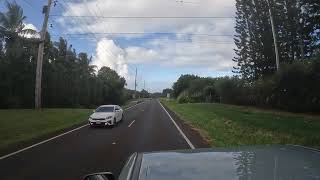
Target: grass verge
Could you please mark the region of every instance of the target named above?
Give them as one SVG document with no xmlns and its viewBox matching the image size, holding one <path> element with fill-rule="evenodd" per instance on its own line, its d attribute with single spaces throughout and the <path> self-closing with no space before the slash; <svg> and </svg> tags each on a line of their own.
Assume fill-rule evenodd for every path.
<svg viewBox="0 0 320 180">
<path fill-rule="evenodd" d="M 173 100 L 166 100 L 162 99 L 161 102 L 176 113 L 183 119 L 190 123 L 197 128 L 209 135 L 211 142 L 214 146 L 224 147 L 242 145 L 271 144 L 295 144 L 312 147 L 320 149 L 320 117 L 307 115 L 289 113 L 269 110 L 267 112 L 260 109 L 229 105 L 221 104 L 196 103 L 194 104 L 179 104 Z"/>
<path fill-rule="evenodd" d="M 26 142 L 30 141 L 34 139 L 43 137 L 50 134 L 73 126 L 79 124 L 84 123 L 87 119 L 92 110 L 88 109 L 43 109 L 40 111 L 28 109 L 24 109 L 20 110 L 15 109 L 13 110 L 0 110 L 0 152 L 13 146 Z"/>
</svg>

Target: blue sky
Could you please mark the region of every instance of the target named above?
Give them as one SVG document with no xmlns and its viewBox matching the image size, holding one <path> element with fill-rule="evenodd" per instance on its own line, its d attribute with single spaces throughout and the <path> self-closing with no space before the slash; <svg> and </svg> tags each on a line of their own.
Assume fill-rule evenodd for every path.
<svg viewBox="0 0 320 180">
<path fill-rule="evenodd" d="M 53 39 L 57 39 L 61 36 L 67 39 L 78 52 L 86 52 L 94 58 L 92 64 L 99 66 L 109 66 L 127 79 L 127 87 L 132 89 L 134 84 L 134 70 L 138 67 L 138 89 L 143 88 L 143 82 L 146 81 L 146 89 L 152 92 L 160 91 L 164 88 L 171 87 L 172 83 L 182 74 L 194 74 L 213 77 L 231 75 L 233 63 L 232 58 L 234 56 L 232 35 L 234 34 L 234 19 L 230 18 L 222 19 L 183 19 L 167 18 L 163 19 L 103 18 L 101 17 L 119 16 L 124 17 L 141 16 L 145 17 L 156 16 L 176 17 L 195 16 L 209 16 L 234 17 L 234 0 L 196 0 L 192 3 L 180 3 L 174 0 L 102 0 L 59 0 L 56 6 L 51 8 L 51 15 L 49 19 L 49 31 Z M 24 13 L 27 18 L 25 22 L 30 27 L 35 26 L 37 30 L 41 29 L 43 18 L 41 10 L 48 0 L 16 0 L 17 3 L 23 7 Z M 1 1 L 1 12 L 4 8 L 4 1 Z M 143 34 L 125 34 L 134 32 Z M 83 17 L 68 17 L 70 16 L 81 16 Z M 206 36 L 210 34 L 215 36 Z"/>
</svg>

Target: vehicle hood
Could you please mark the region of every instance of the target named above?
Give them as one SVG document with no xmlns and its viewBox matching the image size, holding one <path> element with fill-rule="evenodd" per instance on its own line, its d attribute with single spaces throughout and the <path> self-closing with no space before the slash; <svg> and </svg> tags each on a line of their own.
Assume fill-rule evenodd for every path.
<svg viewBox="0 0 320 180">
<path fill-rule="evenodd" d="M 98 119 L 105 118 L 109 116 L 114 116 L 114 112 L 96 112 L 90 115 L 90 117 L 94 119 Z"/>
<path fill-rule="evenodd" d="M 185 151 L 165 152 L 143 153 L 141 161 L 141 168 L 139 174 L 139 180 L 161 180 L 165 179 L 178 180 L 214 180 L 247 179 L 305 179 L 319 179 L 320 175 L 320 151 L 309 149 L 299 146 L 285 145 L 287 146 L 260 146 L 222 149 L 224 148 L 206 149 Z"/>
</svg>

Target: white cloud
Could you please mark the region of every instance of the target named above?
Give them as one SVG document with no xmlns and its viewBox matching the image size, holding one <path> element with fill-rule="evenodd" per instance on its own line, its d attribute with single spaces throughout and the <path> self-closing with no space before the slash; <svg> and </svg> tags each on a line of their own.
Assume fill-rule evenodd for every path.
<svg viewBox="0 0 320 180">
<path fill-rule="evenodd" d="M 24 25 L 24 29 L 30 29 L 34 30 L 38 32 L 38 30 L 33 24 L 29 23 L 25 23 Z"/>
<path fill-rule="evenodd" d="M 29 23 L 24 23 L 24 28 L 22 29 L 29 29 L 33 30 L 37 32 L 39 32 L 37 28 L 33 24 Z M 21 34 L 21 36 L 23 36 L 27 38 L 40 38 L 40 34 Z"/>
<path fill-rule="evenodd" d="M 152 49 L 147 49 L 142 47 L 132 46 L 125 49 L 126 53 L 126 56 L 129 63 L 135 63 L 133 64 L 142 63 L 146 63 L 151 62 L 157 58 L 159 57 L 159 55 L 156 51 Z"/>
<path fill-rule="evenodd" d="M 104 16 L 108 17 L 123 16 L 133 17 L 138 16 L 146 17 L 153 16 L 214 16 L 234 16 L 235 8 L 234 9 L 235 0 L 201 0 L 196 5 L 179 3 L 174 0 L 129 0 L 125 1 L 101 0 L 84 0 L 81 2 L 68 2 L 66 6 L 67 11 L 62 14 L 68 16 Z M 72 33 L 99 32 L 99 33 L 106 32 L 179 32 L 177 31 L 194 33 L 207 31 L 207 33 L 232 33 L 233 31 L 232 19 L 181 19 L 124 19 L 102 18 L 72 18 L 63 17 L 56 19 L 60 24 L 67 27 L 67 32 Z M 231 27 L 228 27 L 228 31 L 225 31 L 225 27 L 222 24 L 231 23 Z M 202 29 L 204 25 L 210 27 L 210 29 Z"/>
<path fill-rule="evenodd" d="M 231 70 L 234 64 L 232 60 L 234 56 L 234 51 L 225 51 L 228 49 L 233 49 L 235 44 L 231 43 L 226 43 L 226 40 L 214 41 L 202 40 L 198 37 L 190 37 L 191 41 L 184 41 L 186 40 L 179 41 L 179 39 L 171 40 L 169 38 L 165 38 L 153 39 L 145 43 L 149 45 L 149 48 L 131 47 L 125 49 L 126 53 L 126 58 L 129 63 L 136 64 L 151 64 L 163 66 L 168 67 L 177 67 L 175 68 L 184 67 L 201 68 L 218 71 L 222 71 Z"/>
<path fill-rule="evenodd" d="M 227 36 L 197 36 L 192 34 L 234 35 L 234 19 L 187 19 L 176 19 L 172 18 L 160 19 L 130 19 L 102 18 L 76 18 L 60 17 L 55 20 L 63 27 L 65 33 L 102 33 L 95 36 L 98 40 L 93 64 L 99 67 L 104 66 L 108 66 L 115 70 L 128 81 L 132 81 L 132 77 L 128 75 L 128 66 L 131 64 L 153 64 L 159 66 L 178 68 L 196 68 L 215 71 L 230 71 L 235 63 L 231 60 L 234 56 L 234 50 L 233 37 Z M 140 16 L 144 17 L 157 16 L 223 16 L 233 17 L 235 14 L 235 0 L 208 0 L 194 1 L 194 3 L 180 3 L 174 0 L 84 0 L 67 2 L 63 16 L 104 16 L 108 17 L 125 16 Z M 122 48 L 112 40 L 115 37 L 129 39 L 146 36 L 145 34 L 133 35 L 108 35 L 103 33 L 120 33 L 123 32 L 174 32 L 170 35 L 154 36 L 154 38 L 146 38 L 142 44 Z"/>
<path fill-rule="evenodd" d="M 99 69 L 103 66 L 105 66 L 109 67 L 114 70 L 121 76 L 126 78 L 127 79 L 129 78 L 128 73 L 128 66 L 125 58 L 125 54 L 123 50 L 116 45 L 113 40 L 108 40 L 110 39 L 102 38 L 97 44 L 96 50 L 96 54 L 93 60 L 92 64 L 96 65 Z"/>
</svg>

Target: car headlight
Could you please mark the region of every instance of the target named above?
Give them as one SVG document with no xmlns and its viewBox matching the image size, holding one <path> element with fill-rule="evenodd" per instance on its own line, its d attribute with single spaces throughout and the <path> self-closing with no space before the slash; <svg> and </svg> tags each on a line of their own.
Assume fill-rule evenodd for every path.
<svg viewBox="0 0 320 180">
<path fill-rule="evenodd" d="M 106 117 L 106 119 L 111 119 L 112 117 L 113 116 L 110 116 Z"/>
<path fill-rule="evenodd" d="M 89 120 L 92 120 L 91 116 L 90 118 L 89 116 Z"/>
</svg>

